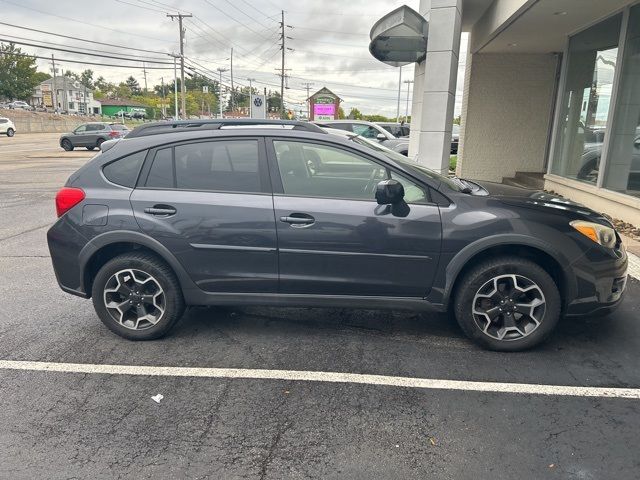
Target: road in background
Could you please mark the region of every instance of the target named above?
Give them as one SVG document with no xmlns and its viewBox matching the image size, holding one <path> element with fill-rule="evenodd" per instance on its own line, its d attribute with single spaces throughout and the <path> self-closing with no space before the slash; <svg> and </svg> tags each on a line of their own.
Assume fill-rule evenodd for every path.
<svg viewBox="0 0 640 480">
<path fill-rule="evenodd" d="M 418 389 L 384 386 L 299 381 L 35 372 L 0 369 L 0 478 L 246 478 L 523 479 L 639 479 L 640 401 L 627 399 Z M 0 360 L 63 362 L 102 365 L 174 366 L 359 373 L 435 379 L 601 387 L 640 388 L 640 284 L 633 279 L 621 308 L 610 317 L 563 320 L 549 342 L 530 352 L 508 354 L 483 351 L 465 339 L 447 315 L 317 308 L 191 308 L 169 337 L 154 342 L 130 342 L 113 335 L 97 319 L 90 301 L 64 294 L 56 284 L 46 246 L 45 231 L 55 219 L 53 196 L 71 173 L 95 154 L 87 151 L 63 152 L 57 145 L 57 135 L 20 135 L 0 142 Z M 158 394 L 165 396 L 158 404 L 150 398 Z"/>
</svg>

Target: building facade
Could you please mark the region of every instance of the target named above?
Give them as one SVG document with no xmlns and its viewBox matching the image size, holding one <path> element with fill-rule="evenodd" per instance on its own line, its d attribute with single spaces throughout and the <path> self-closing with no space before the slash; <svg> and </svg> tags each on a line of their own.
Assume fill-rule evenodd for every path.
<svg viewBox="0 0 640 480">
<path fill-rule="evenodd" d="M 35 87 L 31 100 L 32 106 L 41 106 L 52 110 L 82 115 L 101 115 L 101 102 L 93 98 L 93 90 L 87 88 L 78 81 L 72 78 L 64 76 L 56 76 L 55 82 L 53 78 L 44 81 Z"/>
<path fill-rule="evenodd" d="M 463 177 L 501 182 L 525 174 L 537 176 L 544 187 L 616 218 L 640 225 L 640 2 L 633 0 L 421 0 L 418 13 L 429 23 L 425 30 L 426 50 L 415 70 L 410 156 L 443 173 L 448 162 L 448 136 L 452 125 L 458 64 L 465 64 L 457 174 Z M 464 58 L 460 58 L 460 32 L 469 32 L 468 50 Z"/>
</svg>

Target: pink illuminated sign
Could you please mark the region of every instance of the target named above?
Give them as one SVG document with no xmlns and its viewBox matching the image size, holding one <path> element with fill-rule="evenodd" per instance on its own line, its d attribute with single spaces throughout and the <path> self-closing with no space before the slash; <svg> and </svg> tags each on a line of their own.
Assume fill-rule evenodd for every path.
<svg viewBox="0 0 640 480">
<path fill-rule="evenodd" d="M 314 115 L 318 116 L 319 115 L 335 115 L 335 104 L 315 104 L 314 107 Z"/>
</svg>

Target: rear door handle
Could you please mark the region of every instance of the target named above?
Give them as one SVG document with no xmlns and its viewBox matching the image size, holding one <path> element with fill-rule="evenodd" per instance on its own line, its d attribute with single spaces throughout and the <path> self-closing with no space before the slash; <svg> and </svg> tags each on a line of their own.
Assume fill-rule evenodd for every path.
<svg viewBox="0 0 640 480">
<path fill-rule="evenodd" d="M 311 225 L 315 222 L 315 218 L 311 215 L 300 213 L 293 213 L 288 216 L 281 216 L 280 219 L 281 222 L 288 223 L 293 226 L 300 226 Z"/>
<path fill-rule="evenodd" d="M 144 209 L 145 213 L 157 216 L 168 216 L 176 214 L 177 210 L 173 207 L 169 205 L 154 205 L 153 207 L 149 207 Z"/>
</svg>

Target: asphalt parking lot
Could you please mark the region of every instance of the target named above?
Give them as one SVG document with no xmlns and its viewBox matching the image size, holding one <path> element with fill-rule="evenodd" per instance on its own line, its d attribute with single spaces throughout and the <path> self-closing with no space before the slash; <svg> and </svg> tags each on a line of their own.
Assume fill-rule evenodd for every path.
<svg viewBox="0 0 640 480">
<path fill-rule="evenodd" d="M 623 306 L 610 317 L 562 321 L 556 334 L 539 349 L 519 354 L 488 353 L 469 343 L 447 315 L 337 309 L 192 308 L 167 339 L 136 344 L 114 336 L 96 319 L 91 302 L 65 294 L 57 287 L 46 247 L 45 231 L 55 218 L 53 196 L 69 175 L 94 154 L 83 149 L 67 153 L 58 148 L 56 133 L 0 139 L 0 478 L 199 478 L 514 479 L 640 479 L 640 313 L 640 283 L 631 279 Z M 460 381 L 455 390 L 437 382 L 403 386 L 332 377 L 314 379 L 310 372 L 329 372 Z M 622 398 L 546 386 L 626 388 L 636 392 L 636 398 Z M 116 366 L 200 368 L 198 377 L 172 368 L 118 372 Z M 524 391 L 479 391 L 492 382 L 528 385 Z M 240 378 L 265 370 L 283 371 L 274 378 Z M 28 362 L 64 364 L 56 373 Z M 78 373 L 68 364 L 85 365 Z M 158 404 L 150 397 L 164 395 Z M 239 369 L 220 373 L 219 368 Z"/>
</svg>

